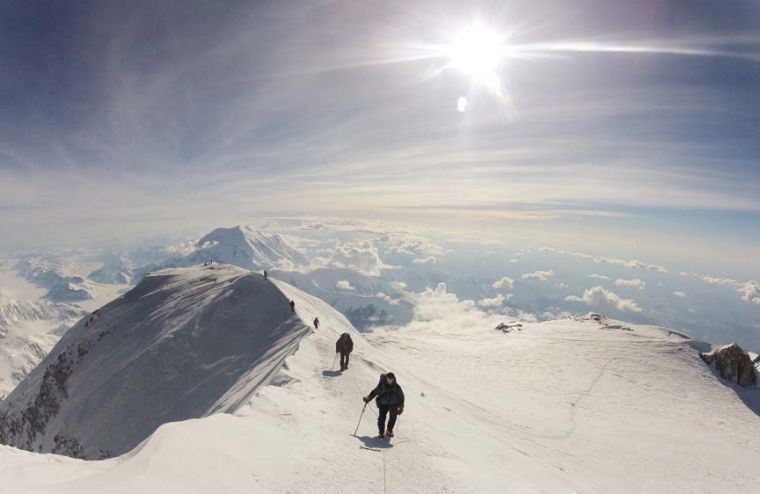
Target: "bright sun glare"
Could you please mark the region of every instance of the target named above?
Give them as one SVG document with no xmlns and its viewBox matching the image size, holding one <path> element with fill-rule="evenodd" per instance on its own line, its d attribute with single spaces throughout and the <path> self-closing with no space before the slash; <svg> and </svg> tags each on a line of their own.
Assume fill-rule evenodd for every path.
<svg viewBox="0 0 760 494">
<path fill-rule="evenodd" d="M 448 54 L 451 66 L 467 74 L 475 81 L 491 83 L 496 76 L 496 71 L 505 54 L 506 49 L 503 38 L 480 24 L 473 24 L 464 28 L 455 35 L 448 49 Z"/>
</svg>

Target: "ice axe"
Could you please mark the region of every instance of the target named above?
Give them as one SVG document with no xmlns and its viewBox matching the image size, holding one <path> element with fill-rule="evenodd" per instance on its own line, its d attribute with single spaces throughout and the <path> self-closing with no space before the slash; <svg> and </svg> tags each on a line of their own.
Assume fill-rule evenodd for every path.
<svg viewBox="0 0 760 494">
<path fill-rule="evenodd" d="M 365 402 L 361 412 L 359 420 L 356 427 L 355 431 L 353 435 L 356 436 L 357 432 L 362 420 L 364 412 L 365 412 L 368 402 Z"/>
</svg>

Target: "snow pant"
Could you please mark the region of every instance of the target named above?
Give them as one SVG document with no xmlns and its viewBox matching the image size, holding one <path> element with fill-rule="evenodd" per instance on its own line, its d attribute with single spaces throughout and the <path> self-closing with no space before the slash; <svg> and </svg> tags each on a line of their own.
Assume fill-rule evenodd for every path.
<svg viewBox="0 0 760 494">
<path fill-rule="evenodd" d="M 348 368 L 349 360 L 349 353 L 340 353 L 340 363 L 341 369 L 346 369 Z"/>
<path fill-rule="evenodd" d="M 385 427 L 386 417 L 390 411 L 390 416 L 388 422 L 388 430 L 392 432 L 396 422 L 398 406 L 396 405 L 379 405 L 378 407 L 379 411 L 378 416 L 378 430 L 381 434 L 385 433 Z"/>
</svg>

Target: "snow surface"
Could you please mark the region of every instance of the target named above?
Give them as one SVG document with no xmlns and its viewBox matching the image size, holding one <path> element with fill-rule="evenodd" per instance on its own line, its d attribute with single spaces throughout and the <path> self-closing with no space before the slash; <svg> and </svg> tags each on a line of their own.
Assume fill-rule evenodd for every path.
<svg viewBox="0 0 760 494">
<path fill-rule="evenodd" d="M 331 493 L 460 492 L 471 493 L 596 492 L 726 492 L 755 493 L 760 483 L 759 407 L 749 408 L 758 390 L 741 390 L 717 379 L 684 337 L 658 328 L 628 325 L 614 321 L 563 320 L 523 324 L 521 329 L 505 333 L 491 328 L 417 324 L 401 330 L 385 330 L 366 335 L 355 334 L 347 321 L 327 304 L 277 280 L 285 296 L 295 300 L 299 317 L 308 322 L 318 315 L 322 324 L 305 338 L 269 386 L 259 387 L 252 399 L 234 413 L 163 425 L 132 452 L 115 459 L 91 462 L 0 447 L 0 492 L 102 493 L 301 492 Z M 393 442 L 374 439 L 374 404 L 367 408 L 356 437 L 352 435 L 362 408 L 361 397 L 376 384 L 379 373 L 393 369 L 408 399 Z M 356 344 L 349 371 L 335 372 L 334 342 L 342 331 L 351 331 Z"/>
</svg>

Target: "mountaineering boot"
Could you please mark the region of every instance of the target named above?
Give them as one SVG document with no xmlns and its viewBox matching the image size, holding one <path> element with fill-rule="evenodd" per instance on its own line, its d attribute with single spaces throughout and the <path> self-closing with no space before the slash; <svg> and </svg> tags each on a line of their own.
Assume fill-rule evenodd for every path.
<svg viewBox="0 0 760 494">
<path fill-rule="evenodd" d="M 384 431 L 380 430 L 379 430 L 378 434 L 378 438 L 384 438 L 385 436 Z"/>
<path fill-rule="evenodd" d="M 392 438 L 394 437 L 394 433 L 393 431 L 389 429 L 386 433 L 386 434 L 388 438 Z"/>
</svg>

